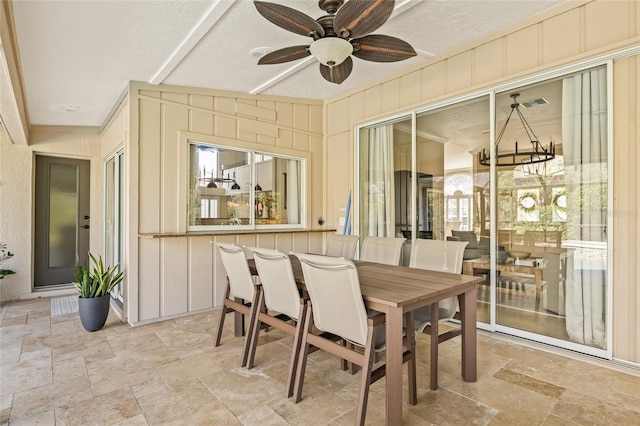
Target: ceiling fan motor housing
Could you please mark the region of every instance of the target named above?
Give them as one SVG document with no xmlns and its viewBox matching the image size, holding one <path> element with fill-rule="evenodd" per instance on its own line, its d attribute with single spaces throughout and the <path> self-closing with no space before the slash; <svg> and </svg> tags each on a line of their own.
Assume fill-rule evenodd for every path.
<svg viewBox="0 0 640 426">
<path fill-rule="evenodd" d="M 336 12 L 344 2 L 343 0 L 319 0 L 318 4 L 321 10 L 323 10 L 328 13 L 331 14 L 335 14 Z"/>
</svg>

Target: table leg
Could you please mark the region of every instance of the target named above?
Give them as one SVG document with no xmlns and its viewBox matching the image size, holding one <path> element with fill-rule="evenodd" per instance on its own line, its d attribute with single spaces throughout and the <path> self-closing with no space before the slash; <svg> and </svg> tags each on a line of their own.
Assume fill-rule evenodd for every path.
<svg viewBox="0 0 640 426">
<path fill-rule="evenodd" d="M 476 294 L 477 290 L 475 288 L 457 296 L 459 300 L 461 316 L 462 336 L 462 376 L 464 381 L 469 382 L 475 382 L 477 379 L 477 329 Z"/>
<path fill-rule="evenodd" d="M 437 302 L 432 304 L 431 303 L 430 346 L 430 389 L 434 391 L 438 389 L 438 359 L 439 337 L 439 303 Z"/>
<path fill-rule="evenodd" d="M 536 311 L 539 311 L 540 307 L 541 298 L 542 286 L 542 271 L 538 270 L 535 271 L 536 298 L 535 305 Z"/>
<path fill-rule="evenodd" d="M 386 313 L 386 420 L 386 425 L 398 425 L 402 424 L 402 384 L 403 374 L 402 370 L 403 364 L 403 347 L 402 343 L 403 337 L 403 315 L 402 308 L 394 308 L 390 307 Z"/>
</svg>

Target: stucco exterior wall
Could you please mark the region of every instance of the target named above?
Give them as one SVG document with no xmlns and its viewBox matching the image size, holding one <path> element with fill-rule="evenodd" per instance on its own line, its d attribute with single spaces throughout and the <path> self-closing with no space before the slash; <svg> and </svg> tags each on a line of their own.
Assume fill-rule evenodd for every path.
<svg viewBox="0 0 640 426">
<path fill-rule="evenodd" d="M 34 207 L 33 202 L 34 192 L 35 156 L 39 154 L 44 155 L 60 156 L 91 160 L 91 200 L 90 215 L 92 224 L 102 224 L 102 174 L 101 150 L 99 129 L 94 128 L 43 126 L 34 126 L 31 130 L 31 140 L 29 145 L 14 145 L 4 131 L 0 131 L 0 241 L 7 242 L 9 249 L 16 255 L 4 266 L 17 272 L 2 280 L 0 287 L 0 301 L 37 297 L 43 293 L 33 291 L 33 239 Z M 90 239 L 90 250 L 98 252 L 102 249 L 102 233 L 99 227 L 92 227 Z M 46 296 L 76 292 L 71 290 L 47 291 Z"/>
<path fill-rule="evenodd" d="M 640 44 L 640 5 L 634 0 L 609 1 L 608 0 L 568 2 L 485 37 L 386 77 L 375 82 L 326 101 L 326 172 L 327 224 L 336 224 L 343 213 L 340 209 L 354 185 L 354 126 L 411 110 L 579 62 Z M 640 359 L 640 328 L 637 323 L 640 312 L 640 272 L 636 261 L 640 240 L 636 231 L 639 225 L 637 183 L 638 146 L 640 121 L 638 103 L 640 99 L 638 57 L 614 61 L 614 185 L 613 222 L 615 227 L 614 246 L 613 354 L 615 358 L 638 363 Z"/>
</svg>

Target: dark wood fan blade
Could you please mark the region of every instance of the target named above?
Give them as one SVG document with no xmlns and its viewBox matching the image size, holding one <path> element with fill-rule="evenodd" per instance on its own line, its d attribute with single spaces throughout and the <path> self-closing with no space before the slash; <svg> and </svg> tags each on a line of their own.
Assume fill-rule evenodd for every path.
<svg viewBox="0 0 640 426">
<path fill-rule="evenodd" d="M 339 8 L 335 16 L 334 23 L 334 29 L 338 36 L 348 39 L 362 37 L 374 31 L 383 25 L 389 18 L 394 10 L 395 0 L 349 0 Z"/>
<path fill-rule="evenodd" d="M 254 1 L 254 4 L 259 13 L 268 20 L 278 26 L 291 32 L 305 36 L 310 36 L 314 38 L 323 37 L 325 33 L 323 27 L 314 19 L 303 13 L 291 8 L 277 4 L 266 2 Z"/>
<path fill-rule="evenodd" d="M 350 74 L 352 70 L 353 66 L 353 62 L 350 56 L 342 64 L 331 67 L 325 65 L 320 62 L 320 73 L 327 81 L 338 84 L 342 83 Z"/>
<path fill-rule="evenodd" d="M 375 34 L 367 36 L 350 41 L 354 47 L 353 55 L 364 60 L 376 62 L 394 62 L 407 59 L 416 55 L 415 51 L 410 44 L 396 37 Z"/>
<path fill-rule="evenodd" d="M 293 46 L 280 49 L 276 50 L 260 58 L 258 62 L 259 65 L 266 64 L 277 64 L 297 60 L 305 57 L 310 55 L 308 50 L 309 46 Z"/>
</svg>

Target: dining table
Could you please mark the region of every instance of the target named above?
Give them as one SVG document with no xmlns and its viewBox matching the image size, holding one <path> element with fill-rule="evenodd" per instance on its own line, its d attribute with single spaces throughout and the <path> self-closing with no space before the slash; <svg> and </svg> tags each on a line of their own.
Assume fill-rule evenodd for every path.
<svg viewBox="0 0 640 426">
<path fill-rule="evenodd" d="M 537 311 L 540 307 L 543 282 L 543 275 L 545 264 L 536 260 L 529 264 L 518 263 L 516 260 L 508 260 L 502 263 L 496 263 L 495 268 L 499 273 L 515 273 L 531 275 L 533 277 L 535 285 L 535 307 Z M 477 269 L 484 271 L 491 268 L 489 258 L 477 258 L 463 261 L 463 273 L 469 275 L 474 275 Z"/>
<path fill-rule="evenodd" d="M 437 323 L 438 302 L 457 296 L 459 301 L 462 345 L 461 346 L 461 375 L 465 382 L 476 382 L 477 375 L 476 291 L 481 278 L 475 276 L 433 271 L 409 267 L 354 260 L 358 273 L 362 294 L 366 307 L 384 313 L 386 326 L 386 425 L 402 425 L 403 369 L 403 353 L 404 315 L 422 307 L 431 306 L 432 318 Z M 304 288 L 304 278 L 301 266 L 297 257 L 290 255 L 294 277 L 299 287 Z M 438 336 L 431 335 L 431 363 L 437 365 L 437 354 Z M 253 274 L 257 273 L 253 259 L 249 259 L 249 266 Z M 236 324 L 241 320 L 237 315 Z"/>
</svg>

